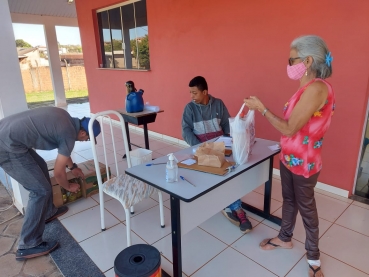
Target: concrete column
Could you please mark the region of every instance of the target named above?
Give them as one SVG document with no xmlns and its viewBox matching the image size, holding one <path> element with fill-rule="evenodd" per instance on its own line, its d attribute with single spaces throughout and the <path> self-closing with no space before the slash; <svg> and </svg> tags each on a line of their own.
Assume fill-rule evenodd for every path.
<svg viewBox="0 0 369 277">
<path fill-rule="evenodd" d="M 132 59 L 130 41 L 130 36 L 128 28 L 123 30 L 124 49 L 124 54 L 125 64 L 127 69 L 132 69 Z"/>
<path fill-rule="evenodd" d="M 0 119 L 13 114 L 28 110 L 23 84 L 15 41 L 8 1 L 9 0 L 0 0 L 0 36 L 1 40 L 0 63 L 0 82 L 2 87 L 0 91 Z M 12 187 L 16 205 L 19 210 L 23 212 L 23 208 L 28 204 L 28 192 L 14 180 L 8 177 L 0 167 L 1 174 L 0 175 L 0 180 L 9 190 L 11 185 Z"/>
<path fill-rule="evenodd" d="M 58 45 L 56 33 L 55 26 L 54 24 L 46 23 L 44 26 L 45 35 L 47 47 L 48 56 L 50 67 L 51 76 L 53 85 L 55 101 L 55 106 L 60 107 L 67 105 L 64 86 L 61 67 L 60 64 L 59 50 Z"/>
</svg>

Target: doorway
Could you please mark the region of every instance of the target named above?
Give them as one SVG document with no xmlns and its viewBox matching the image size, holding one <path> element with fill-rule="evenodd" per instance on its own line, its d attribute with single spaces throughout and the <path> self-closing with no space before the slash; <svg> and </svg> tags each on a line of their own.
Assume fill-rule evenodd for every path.
<svg viewBox="0 0 369 277">
<path fill-rule="evenodd" d="M 354 195 L 360 196 L 369 199 L 369 126 L 368 122 L 369 118 L 367 116 L 366 121 L 366 126 L 364 136 L 362 143 L 362 149 L 360 155 L 359 165 L 356 183 Z"/>
</svg>

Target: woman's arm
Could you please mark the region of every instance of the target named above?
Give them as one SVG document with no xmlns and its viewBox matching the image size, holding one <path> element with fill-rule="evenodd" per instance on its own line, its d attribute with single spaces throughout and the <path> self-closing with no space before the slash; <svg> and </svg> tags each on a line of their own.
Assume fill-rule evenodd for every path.
<svg viewBox="0 0 369 277">
<path fill-rule="evenodd" d="M 313 114 L 317 111 L 324 106 L 326 100 L 328 95 L 328 91 L 327 87 L 324 83 L 320 82 L 315 82 L 308 86 L 301 96 L 300 99 L 292 111 L 289 119 L 285 120 L 277 116 L 268 110 L 264 114 L 268 121 L 279 131 L 284 135 L 289 137 L 293 136 L 297 132 L 308 122 Z M 256 109 L 262 113 L 267 109 L 261 101 L 257 97 L 251 96 L 250 98 L 244 99 L 245 104 L 251 109 Z"/>
</svg>

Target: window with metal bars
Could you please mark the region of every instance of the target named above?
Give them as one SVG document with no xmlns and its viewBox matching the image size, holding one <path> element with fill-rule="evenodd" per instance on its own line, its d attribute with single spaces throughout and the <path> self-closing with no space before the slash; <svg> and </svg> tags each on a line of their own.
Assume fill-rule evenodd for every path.
<svg viewBox="0 0 369 277">
<path fill-rule="evenodd" d="M 100 38 L 102 62 L 99 67 L 106 68 L 135 69 L 142 70 L 146 70 L 150 69 L 149 43 L 147 19 L 146 4 L 146 0 L 141 0 L 137 1 L 130 1 L 108 8 L 101 9 L 97 11 L 98 23 Z"/>
</svg>

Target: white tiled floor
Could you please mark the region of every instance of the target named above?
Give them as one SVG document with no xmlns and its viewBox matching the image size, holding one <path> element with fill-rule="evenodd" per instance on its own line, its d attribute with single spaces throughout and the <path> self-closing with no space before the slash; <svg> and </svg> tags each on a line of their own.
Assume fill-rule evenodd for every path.
<svg viewBox="0 0 369 277">
<path fill-rule="evenodd" d="M 250 276 L 265 277 L 274 276 L 303 277 L 308 275 L 304 245 L 305 233 L 301 217 L 297 218 L 294 240 L 294 248 L 290 250 L 282 249 L 271 251 L 262 251 L 258 246 L 261 240 L 278 235 L 279 226 L 251 213 L 247 213 L 254 227 L 253 231 L 244 235 L 219 213 L 184 236 L 182 242 L 183 276 L 206 277 Z M 320 244 L 322 267 L 326 277 L 354 277 L 369 276 L 369 264 L 366 257 L 369 247 L 369 206 L 316 189 L 316 199 L 320 221 Z M 113 264 L 116 255 L 126 247 L 126 232 L 124 211 L 119 202 L 105 195 L 105 220 L 107 231 L 101 232 L 100 226 L 99 199 L 97 194 L 90 198 L 81 200 L 70 205 L 70 211 L 61 218 L 61 222 L 106 276 L 114 276 Z M 146 243 L 154 245 L 162 254 L 162 268 L 172 274 L 170 223 L 170 210 L 169 195 L 164 194 L 166 227 L 162 229 L 159 223 L 159 208 L 156 196 L 135 206 L 136 213 L 131 218 L 133 243 Z M 162 139 L 150 138 L 154 158 L 176 151 L 183 146 L 173 141 L 168 142 Z M 273 180 L 273 188 L 271 210 L 276 215 L 281 216 L 282 199 L 280 181 L 277 176 Z M 263 185 L 243 198 L 245 202 L 261 208 L 263 201 Z M 89 115 L 89 105 L 68 105 L 68 111 L 74 116 Z M 89 148 L 81 143 L 74 150 L 74 154 L 83 159 L 91 159 Z M 131 132 L 132 142 L 143 146 L 142 134 Z M 56 152 L 52 153 L 40 153 L 50 159 L 55 159 Z M 122 163 L 121 168 L 124 169 L 126 165 Z"/>
</svg>

